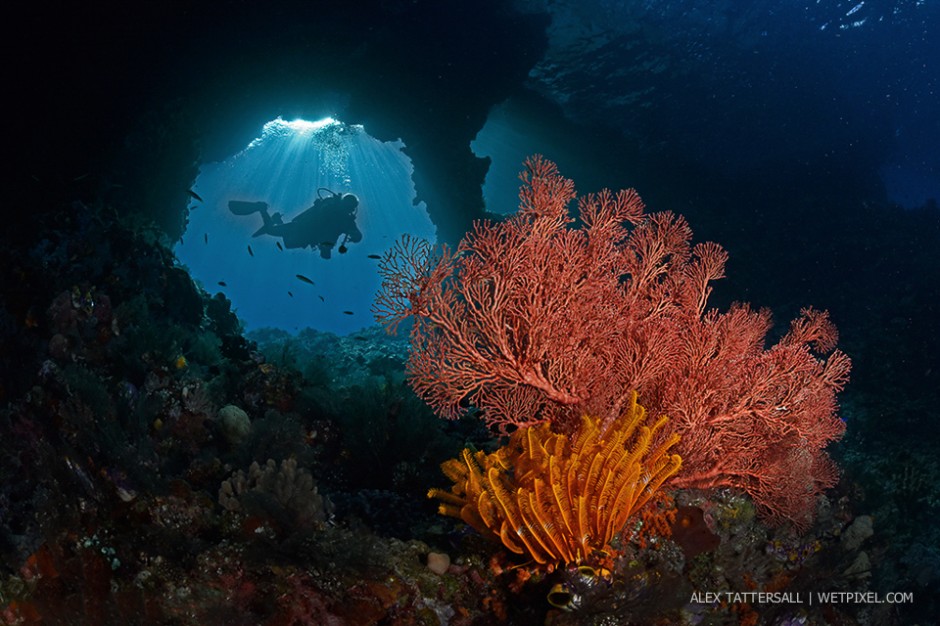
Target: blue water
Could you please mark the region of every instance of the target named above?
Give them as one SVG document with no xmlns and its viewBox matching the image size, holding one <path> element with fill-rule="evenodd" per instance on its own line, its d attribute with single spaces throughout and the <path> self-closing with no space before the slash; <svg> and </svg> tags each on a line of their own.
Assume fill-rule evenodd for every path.
<svg viewBox="0 0 940 626">
<path fill-rule="evenodd" d="M 370 137 L 364 128 L 332 120 L 311 121 L 277 119 L 269 122 L 246 148 L 223 162 L 203 164 L 193 190 L 202 200 L 193 199 L 187 230 L 174 250 L 180 260 L 209 293 L 223 292 L 232 302 L 234 309 L 248 331 L 267 326 L 293 331 L 309 327 L 342 335 L 373 324 L 370 308 L 380 283 L 376 260 L 368 255 L 382 255 L 403 232 L 434 241 L 435 231 L 422 203 L 415 205 L 411 162 L 402 152 L 402 142 L 382 142 Z M 322 259 L 317 248 L 278 249 L 279 237 L 251 235 L 261 226 L 261 215 L 234 216 L 228 209 L 229 200 L 264 201 L 287 222 L 314 203 L 319 187 L 339 193 L 354 193 L 361 199 L 356 222 L 364 237 L 359 243 L 348 243 L 344 255 L 335 246 L 330 259 Z M 298 274 L 310 279 L 312 285 L 298 278 Z"/>
</svg>

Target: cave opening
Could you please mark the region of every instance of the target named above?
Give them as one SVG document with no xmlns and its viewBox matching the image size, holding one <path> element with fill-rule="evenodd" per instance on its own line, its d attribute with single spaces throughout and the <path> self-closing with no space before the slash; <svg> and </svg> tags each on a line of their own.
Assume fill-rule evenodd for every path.
<svg viewBox="0 0 940 626">
<path fill-rule="evenodd" d="M 264 124 L 259 135 L 240 151 L 221 161 L 202 163 L 193 188 L 186 230 L 174 249 L 178 259 L 209 293 L 221 292 L 230 299 L 247 332 L 270 326 L 294 333 L 307 327 L 344 335 L 374 324 L 370 309 L 381 282 L 377 271 L 378 259 L 405 232 L 435 242 L 437 233 L 423 202 L 415 203 L 412 162 L 403 152 L 403 141 L 381 141 L 369 135 L 364 126 L 327 118 L 315 121 L 276 118 Z M 335 236 L 316 219 L 296 220 L 320 199 L 354 193 L 359 202 L 353 214 L 359 238 L 345 233 Z M 277 229 L 265 228 L 268 219 L 304 228 L 304 242 L 278 235 Z"/>
</svg>

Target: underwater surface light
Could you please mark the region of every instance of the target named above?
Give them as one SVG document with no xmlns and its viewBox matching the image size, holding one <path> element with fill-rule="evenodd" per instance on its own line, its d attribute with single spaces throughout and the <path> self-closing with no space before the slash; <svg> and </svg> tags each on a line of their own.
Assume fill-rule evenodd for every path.
<svg viewBox="0 0 940 626">
<path fill-rule="evenodd" d="M 405 232 L 434 242 L 436 230 L 422 203 L 414 205 L 413 167 L 401 141 L 382 142 L 370 136 L 361 125 L 352 125 L 330 118 L 315 121 L 274 119 L 264 125 L 260 136 L 238 153 L 221 162 L 202 164 L 193 189 L 203 201 L 194 202 L 185 234 L 174 250 L 180 260 L 209 293 L 223 292 L 248 330 L 269 326 L 293 332 L 308 327 L 344 334 L 373 324 L 370 309 L 381 282 L 377 272 L 378 258 Z M 343 194 L 355 194 L 359 204 L 343 215 L 353 203 Z"/>
<path fill-rule="evenodd" d="M 301 119 L 296 119 L 289 122 L 285 122 L 286 126 L 298 133 L 311 132 L 324 127 L 339 123 L 331 117 L 312 122 Z"/>
</svg>

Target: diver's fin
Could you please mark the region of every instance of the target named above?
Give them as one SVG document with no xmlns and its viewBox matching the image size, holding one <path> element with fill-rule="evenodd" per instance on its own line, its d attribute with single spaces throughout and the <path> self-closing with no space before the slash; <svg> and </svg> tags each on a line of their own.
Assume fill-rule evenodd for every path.
<svg viewBox="0 0 940 626">
<path fill-rule="evenodd" d="M 268 205 L 264 202 L 257 202 L 235 201 L 228 201 L 229 210 L 236 215 L 248 215 L 257 212 L 266 212 Z"/>
<path fill-rule="evenodd" d="M 263 221 L 262 225 L 251 237 L 257 237 L 263 234 L 270 234 L 269 229 L 272 225 L 272 221 L 271 217 L 268 213 L 268 204 L 260 201 L 256 202 L 238 201 L 233 200 L 228 203 L 229 210 L 234 214 L 242 216 L 254 213 L 260 213 Z"/>
<path fill-rule="evenodd" d="M 266 208 L 259 211 L 263 221 L 263 225 L 258 230 L 253 233 L 252 237 L 257 237 L 263 234 L 279 236 L 272 231 L 274 227 L 282 225 L 283 223 L 280 212 L 276 212 L 273 216 L 269 215 Z"/>
</svg>

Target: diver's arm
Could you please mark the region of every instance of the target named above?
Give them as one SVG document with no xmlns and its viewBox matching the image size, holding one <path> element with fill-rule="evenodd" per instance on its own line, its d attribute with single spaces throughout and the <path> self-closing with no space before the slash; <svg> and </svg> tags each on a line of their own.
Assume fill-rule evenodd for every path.
<svg viewBox="0 0 940 626">
<path fill-rule="evenodd" d="M 352 225 L 346 234 L 348 242 L 354 243 L 358 243 L 362 240 L 363 236 L 361 232 L 356 225 Z"/>
</svg>

